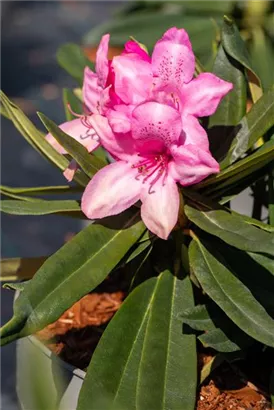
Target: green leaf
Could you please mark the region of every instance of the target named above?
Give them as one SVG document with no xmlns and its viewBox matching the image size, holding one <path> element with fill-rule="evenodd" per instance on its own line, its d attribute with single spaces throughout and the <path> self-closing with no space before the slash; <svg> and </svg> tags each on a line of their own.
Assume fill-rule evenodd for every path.
<svg viewBox="0 0 274 410">
<path fill-rule="evenodd" d="M 272 226 L 263 222 L 259 221 L 255 219 L 242 214 L 240 214 L 234 211 L 230 211 L 233 213 L 231 214 L 235 214 L 241 217 L 241 219 L 247 223 L 258 227 L 268 232 L 270 232 L 274 233 L 274 226 Z"/>
<path fill-rule="evenodd" d="M 237 326 L 250 336 L 264 344 L 274 347 L 274 321 L 267 313 L 265 309 L 261 306 L 251 292 L 234 274 L 227 265 L 226 261 L 222 255 L 215 249 L 211 249 L 208 243 L 202 243 L 197 237 L 191 242 L 190 249 L 190 264 L 197 278 L 201 284 L 204 290 Z"/>
<path fill-rule="evenodd" d="M 79 202 L 75 200 L 53 200 L 49 201 L 45 200 L 37 200 L 33 202 L 18 200 L 2 200 L 0 203 L 0 211 L 8 214 L 19 215 L 43 215 L 59 213 L 81 212 L 81 208 Z"/>
<path fill-rule="evenodd" d="M 208 363 L 206 363 L 202 369 L 200 379 L 200 384 L 202 384 L 209 375 L 218 367 L 225 361 L 225 359 L 224 355 L 220 354 L 218 354 L 212 358 Z"/>
<path fill-rule="evenodd" d="M 82 85 L 83 79 L 84 70 L 87 65 L 93 70 L 94 66 L 92 62 L 85 56 L 81 48 L 77 45 L 73 43 L 68 43 L 63 45 L 58 49 L 57 54 L 57 60 L 60 66 L 68 72 L 71 76 L 77 80 L 80 85 Z"/>
<path fill-rule="evenodd" d="M 45 195 L 54 195 L 76 193 L 80 192 L 81 193 L 83 192 L 83 188 L 78 186 L 68 186 L 70 185 L 54 186 L 32 187 L 11 187 L 3 185 L 1 185 L 0 188 L 1 192 L 5 193 L 5 195 L 12 194 L 20 196 L 24 194 L 27 194 L 28 196 Z"/>
<path fill-rule="evenodd" d="M 209 128 L 219 126 L 224 126 L 229 128 L 222 128 L 222 145 L 224 145 L 224 137 L 223 133 L 227 134 L 231 126 L 237 125 L 245 114 L 246 112 L 246 93 L 247 93 L 245 76 L 241 65 L 226 53 L 221 45 L 220 45 L 212 70 L 216 75 L 226 81 L 233 83 L 233 88 L 223 99 L 219 105 L 215 114 L 210 117 L 209 122 Z M 218 133 L 218 141 L 220 141 L 220 130 Z"/>
<path fill-rule="evenodd" d="M 269 38 L 265 34 L 261 27 L 257 26 L 252 28 L 252 40 L 250 43 L 250 52 L 251 60 L 252 64 L 260 76 L 262 83 L 264 89 L 266 90 L 271 87 L 274 82 L 274 74 L 273 70 L 274 62 L 274 53 L 272 44 Z"/>
<path fill-rule="evenodd" d="M 102 408 L 107 409 L 112 408 L 132 410 L 137 408 L 154 410 L 165 409 L 176 409 L 193 410 L 195 405 L 196 387 L 196 353 L 194 336 L 182 334 L 182 324 L 177 315 L 180 309 L 193 305 L 193 296 L 190 282 L 188 277 L 182 280 L 175 277 L 169 271 L 165 271 L 157 278 L 149 279 L 136 288 L 128 297 L 106 329 L 95 351 L 84 382 L 79 398 L 77 410 L 95 409 Z M 109 400 L 107 406 L 105 400 Z"/>
<path fill-rule="evenodd" d="M 115 217 L 101 221 L 101 224 L 92 224 L 86 227 L 46 261 L 36 274 L 32 280 L 28 282 L 24 290 L 15 302 L 13 318 L 1 329 L 2 344 L 8 343 L 19 338 L 36 332 L 59 318 L 65 310 L 72 306 L 75 302 L 98 286 L 113 269 L 143 233 L 146 228 L 139 219 L 139 212 L 130 210 L 117 218 Z"/>
<path fill-rule="evenodd" d="M 15 258 L 1 259 L 1 270 L 0 281 L 13 281 L 30 279 L 42 265 L 48 257 L 37 257 L 33 258 Z"/>
<path fill-rule="evenodd" d="M 224 15 L 224 21 L 222 33 L 222 44 L 224 48 L 228 55 L 232 57 L 237 61 L 245 68 L 247 76 L 249 80 L 249 86 L 253 101 L 256 102 L 262 95 L 260 79 L 254 69 L 251 65 L 250 59 L 245 43 L 242 39 L 240 35 L 239 31 L 235 23 L 231 19 Z"/>
<path fill-rule="evenodd" d="M 165 31 L 173 26 L 181 27 L 183 25 L 186 30 L 189 34 L 195 53 L 203 62 L 208 60 L 212 44 L 215 39 L 215 27 L 209 17 L 197 16 L 190 16 L 185 20 L 182 15 L 178 14 L 155 13 L 155 11 L 146 11 L 146 13 L 134 14 L 111 21 L 98 26 L 94 28 L 85 36 L 84 40 L 85 44 L 92 45 L 97 45 L 104 33 L 110 33 L 111 37 L 111 44 L 117 46 L 123 46 L 130 36 L 138 39 L 138 41 L 146 45 L 150 52 L 153 48 L 156 41 L 160 39 Z"/>
<path fill-rule="evenodd" d="M 74 139 L 67 134 L 62 131 L 54 122 L 41 113 L 37 113 L 45 126 L 48 130 L 54 137 L 65 149 L 75 160 L 81 167 L 88 177 L 93 178 L 91 177 L 106 164 L 103 161 L 93 155 L 88 153 L 87 149 Z"/>
<path fill-rule="evenodd" d="M 252 343 L 252 339 L 238 328 L 222 311 L 218 306 L 213 303 L 209 303 L 206 305 L 198 305 L 183 312 L 180 316 L 187 325 L 196 330 L 206 331 L 207 332 L 197 337 L 205 347 L 210 347 L 220 352 L 233 352 L 245 348 Z"/>
<path fill-rule="evenodd" d="M 246 223 L 240 216 L 231 213 L 227 210 L 223 209 L 212 209 L 206 210 L 197 204 L 195 205 L 200 208 L 196 210 L 193 206 L 185 205 L 185 212 L 188 218 L 200 228 L 209 233 L 219 238 L 228 244 L 243 250 L 257 253 L 259 252 L 274 255 L 274 234 L 265 231 Z"/>
<path fill-rule="evenodd" d="M 265 143 L 258 149 L 252 154 L 247 156 L 234 164 L 230 165 L 219 173 L 211 177 L 197 185 L 194 189 L 201 189 L 199 188 L 210 187 L 207 190 L 207 195 L 217 191 L 226 186 L 230 186 L 234 183 L 241 181 L 247 176 L 248 176 L 264 167 L 268 164 L 273 161 L 274 157 L 274 139 Z M 211 184 L 214 186 L 210 188 Z"/>
<path fill-rule="evenodd" d="M 63 91 L 63 99 L 64 107 L 66 115 L 66 121 L 70 121 L 76 118 L 75 115 L 73 115 L 72 111 L 78 114 L 82 114 L 83 108 L 82 102 L 76 97 L 74 91 L 68 88 L 64 88 Z"/>
<path fill-rule="evenodd" d="M 9 100 L 5 94 L 1 90 L 1 102 L 2 106 L 8 114 L 9 118 L 17 129 L 31 146 L 37 151 L 45 158 L 53 164 L 63 171 L 68 167 L 69 161 L 62 155 L 57 152 L 48 142 L 45 138 L 45 135 L 36 128 L 32 123 L 25 115 L 22 110 Z M 87 178 L 82 172 L 76 172 L 74 180 L 84 187 L 88 182 Z"/>
<path fill-rule="evenodd" d="M 272 88 L 259 99 L 257 103 L 253 105 L 250 111 L 241 121 L 232 133 L 231 138 L 232 142 L 225 158 L 220 163 L 221 167 L 224 168 L 237 160 L 251 148 L 259 139 L 262 136 L 274 125 L 274 90 Z"/>
<path fill-rule="evenodd" d="M 268 205 L 269 217 L 269 223 L 274 229 L 274 160 L 270 165 L 269 169 L 268 180 L 268 201 L 269 201 Z M 274 141 L 274 137 L 270 140 Z"/>
</svg>

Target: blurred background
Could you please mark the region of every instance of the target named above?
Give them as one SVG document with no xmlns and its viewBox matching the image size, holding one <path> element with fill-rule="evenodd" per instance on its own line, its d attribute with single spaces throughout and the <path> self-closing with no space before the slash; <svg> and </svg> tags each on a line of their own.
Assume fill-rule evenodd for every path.
<svg viewBox="0 0 274 410">
<path fill-rule="evenodd" d="M 38 127 L 42 128 L 35 111 L 41 111 L 58 124 L 65 120 L 62 98 L 62 88 L 67 87 L 72 88 L 77 86 L 77 72 L 74 80 L 67 71 L 74 75 L 73 61 L 69 64 L 64 64 L 64 48 L 60 49 L 63 44 L 72 42 L 81 45 L 86 56 L 93 59 L 96 47 L 102 35 L 107 32 L 111 33 L 112 54 L 116 54 L 130 35 L 148 46 L 149 50 L 166 29 L 172 26 L 183 27 L 189 32 L 195 53 L 206 69 L 210 71 L 215 58 L 219 37 L 218 27 L 221 23 L 223 14 L 234 16 L 242 35 L 248 45 L 251 59 L 255 68 L 261 77 L 264 89 L 270 88 L 274 81 L 274 4 L 270 1 L 148 1 L 54 1 L 1 1 L 1 89 L 13 100 Z M 35 217 L 22 217 L 3 214 L 1 220 L 1 257 L 23 257 L 48 255 L 56 251 L 70 236 L 81 229 L 80 221 L 55 216 Z M 61 173 L 44 160 L 32 149 L 8 120 L 1 118 L 1 148 L 2 184 L 12 186 L 26 186 L 61 185 L 65 182 Z M 2 349 L 2 408 L 9 410 L 18 409 L 15 390 L 15 343 Z M 11 317 L 13 292 L 3 289 L 1 302 L 2 308 L 2 321 L 5 322 Z M 250 213 L 252 202 L 250 192 L 245 192 L 233 202 L 239 212 Z M 56 53 L 59 48 L 59 61 L 67 70 L 63 70 L 56 60 Z"/>
</svg>

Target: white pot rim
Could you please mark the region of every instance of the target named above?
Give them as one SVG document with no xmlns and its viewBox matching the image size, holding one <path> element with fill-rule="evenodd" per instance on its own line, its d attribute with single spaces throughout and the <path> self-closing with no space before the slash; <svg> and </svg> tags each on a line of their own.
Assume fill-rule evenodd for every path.
<svg viewBox="0 0 274 410">
<path fill-rule="evenodd" d="M 68 363 L 63 360 L 53 352 L 35 336 L 31 335 L 29 336 L 27 336 L 27 337 L 31 343 L 45 354 L 50 360 L 54 360 L 57 363 L 62 367 L 66 368 L 68 370 L 76 376 L 84 380 L 86 373 L 86 372 Z"/>
</svg>

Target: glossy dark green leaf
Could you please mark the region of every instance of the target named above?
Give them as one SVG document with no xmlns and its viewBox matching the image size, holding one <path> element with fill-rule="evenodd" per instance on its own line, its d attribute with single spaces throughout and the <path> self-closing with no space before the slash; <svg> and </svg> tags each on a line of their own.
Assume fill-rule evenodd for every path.
<svg viewBox="0 0 274 410">
<path fill-rule="evenodd" d="M 145 227 L 139 219 L 139 212 L 130 210 L 117 218 L 113 217 L 109 220 L 102 220 L 100 224 L 92 224 L 86 227 L 46 261 L 33 278 L 27 285 L 14 304 L 14 316 L 1 330 L 1 339 L 4 344 L 37 331 L 58 319 L 65 310 L 72 306 L 75 302 L 98 286 L 113 269 L 145 231 Z"/>
<path fill-rule="evenodd" d="M 217 76 L 229 82 L 233 83 L 233 88 L 224 98 L 221 102 L 215 114 L 210 117 L 209 122 L 209 128 L 213 127 L 224 126 L 228 128 L 216 129 L 216 132 L 218 140 L 222 139 L 222 145 L 226 145 L 224 143 L 225 135 L 232 131 L 230 127 L 238 124 L 246 112 L 246 95 L 247 91 L 245 75 L 242 66 L 235 60 L 231 57 L 228 56 L 224 50 L 222 45 L 220 45 L 212 70 Z"/>
<path fill-rule="evenodd" d="M 224 169 L 220 173 L 213 176 L 202 182 L 196 186 L 196 190 L 207 186 L 207 194 L 211 194 L 213 192 L 218 191 L 224 187 L 229 186 L 235 183 L 242 181 L 245 177 L 250 175 L 254 173 L 263 168 L 274 160 L 274 139 L 265 143 L 258 149 L 253 153 L 240 160 Z"/>
<path fill-rule="evenodd" d="M 41 113 L 37 113 L 48 130 L 54 137 L 65 149 L 75 160 L 81 167 L 88 177 L 89 175 L 90 179 L 95 173 L 105 165 L 103 161 L 93 155 L 88 153 L 87 149 L 83 146 L 77 141 L 64 132 L 51 120 Z"/>
<path fill-rule="evenodd" d="M 30 187 L 13 187 L 2 185 L 0 187 L 0 191 L 6 193 L 6 195 L 10 194 L 14 194 L 20 196 L 26 194 L 29 196 L 34 196 L 39 195 L 37 196 L 50 195 L 59 195 L 66 194 L 64 195 L 79 193 L 83 192 L 83 188 L 78 186 L 60 185 L 62 186 L 52 186 Z"/>
<path fill-rule="evenodd" d="M 76 97 L 74 91 L 68 88 L 64 88 L 63 91 L 63 98 L 64 108 L 66 116 L 67 121 L 69 121 L 74 119 L 77 117 L 71 112 L 73 112 L 80 115 L 83 113 L 83 105 L 81 101 Z"/>
<path fill-rule="evenodd" d="M 17 215 L 45 215 L 49 214 L 62 213 L 81 212 L 81 208 L 79 202 L 75 200 L 53 200 L 49 201 L 45 200 L 37 200 L 33 202 L 18 200 L 2 200 L 0 203 L 0 211 L 8 214 Z"/>
<path fill-rule="evenodd" d="M 205 210 L 204 208 L 196 209 L 192 206 L 186 204 L 185 208 L 185 212 L 188 218 L 200 228 L 209 233 L 221 239 L 228 244 L 243 250 L 257 253 L 259 252 L 274 255 L 274 234 L 265 231 L 249 224 L 242 220 L 240 216 L 230 213 L 229 210 L 221 209 L 212 209 Z"/>
<path fill-rule="evenodd" d="M 260 98 L 262 94 L 261 89 L 261 83 L 259 78 L 257 74 L 252 66 L 245 42 L 244 42 L 236 25 L 231 19 L 224 15 L 224 22 L 222 32 L 222 44 L 226 52 L 237 61 L 245 68 L 249 81 L 250 93 L 251 91 L 253 101 L 256 102 Z"/>
<path fill-rule="evenodd" d="M 154 13 L 156 11 L 145 11 L 147 13 L 135 14 L 108 22 L 94 28 L 84 37 L 84 42 L 89 45 L 98 45 L 102 35 L 109 32 L 111 36 L 111 44 L 117 46 L 123 47 L 124 43 L 132 36 L 145 45 L 151 52 L 156 41 L 160 39 L 166 30 L 173 26 L 184 27 L 189 34 L 195 53 L 198 57 L 204 61 L 208 60 L 211 50 L 212 44 L 215 38 L 216 29 L 209 17 L 197 16 L 190 16 L 185 20 L 181 14 Z"/>
<path fill-rule="evenodd" d="M 178 317 L 179 309 L 193 305 L 193 296 L 189 278 L 179 279 L 172 275 L 169 271 L 165 271 L 157 278 L 152 278 L 146 281 L 136 288 L 128 297 L 105 331 L 94 354 L 85 379 L 79 398 L 77 410 L 95 409 L 102 408 L 107 410 L 111 408 L 124 409 L 176 409 L 193 410 L 195 406 L 196 386 L 196 353 L 194 336 L 183 334 L 181 321 Z M 105 399 L 112 403 L 106 406 Z"/>
<path fill-rule="evenodd" d="M 220 352 L 231 352 L 240 350 L 246 347 L 252 343 L 252 339 L 238 328 L 224 313 L 218 306 L 213 303 L 209 303 L 206 305 L 199 305 L 185 311 L 180 315 L 185 323 L 195 330 L 206 331 L 206 332 L 198 337 L 205 347 L 210 347 Z"/>
<path fill-rule="evenodd" d="M 250 111 L 241 121 L 232 133 L 231 138 L 232 142 L 225 158 L 220 163 L 221 167 L 224 168 L 237 160 L 251 148 L 259 139 L 262 136 L 274 125 L 274 90 L 272 88 L 259 99 L 257 103 L 253 105 Z"/>
<path fill-rule="evenodd" d="M 270 232 L 274 233 L 274 226 L 272 226 L 268 224 L 257 220 L 246 215 L 240 214 L 234 211 L 230 211 L 233 213 L 231 214 L 235 214 L 241 217 L 241 219 L 247 223 L 258 227 L 268 232 Z"/>
<path fill-rule="evenodd" d="M 264 268 L 274 276 L 274 258 L 267 255 L 255 253 L 253 252 L 248 252 L 248 255 L 256 262 Z M 274 283 L 273 284 L 274 286 Z"/>
<path fill-rule="evenodd" d="M 53 164 L 63 171 L 68 167 L 69 163 L 68 159 L 63 156 L 56 151 L 48 142 L 45 138 L 45 135 L 35 127 L 32 123 L 25 115 L 20 108 L 10 101 L 5 94 L 1 90 L 1 103 L 4 108 L 8 114 L 10 119 L 14 125 L 21 134 L 32 147 L 37 151 L 45 158 Z M 81 172 L 77 172 L 74 178 L 80 185 L 85 186 L 88 182 L 87 177 Z"/>
<path fill-rule="evenodd" d="M 88 66 L 92 69 L 94 69 L 94 65 L 84 54 L 80 46 L 76 44 L 72 43 L 68 43 L 63 45 L 58 49 L 57 54 L 57 60 L 60 66 L 66 70 L 71 76 L 77 80 L 80 85 L 82 85 L 84 70 L 85 67 Z"/>
<path fill-rule="evenodd" d="M 264 344 L 274 347 L 274 321 L 256 299 L 246 285 L 238 279 L 231 270 L 224 257 L 220 254 L 216 248 L 212 249 L 208 243 L 202 242 L 196 237 L 190 246 L 190 264 L 203 288 L 203 289 L 210 297 L 226 314 L 237 326 L 250 336 Z"/>
</svg>

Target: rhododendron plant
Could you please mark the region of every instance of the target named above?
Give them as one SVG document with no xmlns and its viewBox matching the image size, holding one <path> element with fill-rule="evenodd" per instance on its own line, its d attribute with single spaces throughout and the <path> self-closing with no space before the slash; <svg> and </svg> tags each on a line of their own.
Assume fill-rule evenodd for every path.
<svg viewBox="0 0 274 410">
<path fill-rule="evenodd" d="M 89 115 L 62 125 L 61 128 L 83 144 L 89 152 L 98 147 L 98 140 L 116 161 L 98 172 L 87 186 L 82 199 L 82 210 L 88 218 L 95 219 L 117 214 L 132 206 L 138 200 L 142 200 L 141 215 L 147 227 L 159 237 L 166 239 L 177 222 L 179 206 L 179 195 L 176 183 L 185 186 L 196 184 L 208 176 L 219 171 L 219 164 L 211 155 L 206 131 L 200 124 L 198 118 L 211 115 L 215 112 L 221 99 L 232 89 L 233 85 L 210 73 L 203 73 L 194 79 L 195 58 L 188 35 L 184 29 L 173 28 L 168 30 L 156 44 L 151 57 L 136 41 L 128 41 L 121 55 L 107 60 L 109 35 L 103 37 L 97 52 L 96 65 L 96 74 L 87 67 L 84 74 L 83 93 L 84 102 L 89 111 Z M 48 135 L 48 140 L 52 141 L 52 136 Z"/>
<path fill-rule="evenodd" d="M 174 27 L 168 29 L 158 41 L 153 28 L 148 43 L 149 48 L 125 35 L 120 25 L 109 27 L 114 37 L 95 30 L 93 37 L 97 50 L 95 66 L 84 54 L 82 48 L 71 44 L 63 46 L 58 54 L 61 66 L 74 76 L 79 87 L 63 90 L 66 120 L 59 127 L 42 113 L 37 113 L 48 133 L 36 128 L 20 109 L 2 92 L 1 111 L 7 121 L 11 121 L 33 147 L 60 170 L 69 182 L 61 186 L 31 187 L 1 187 L 1 211 L 13 215 L 56 215 L 79 218 L 79 231 L 54 254 L 36 258 L 3 260 L 2 276 L 25 282 L 6 286 L 18 290 L 13 318 L 0 329 L 2 345 L 35 333 L 50 325 L 50 330 L 62 327 L 62 343 L 70 349 L 72 335 L 76 353 L 61 354 L 84 371 L 85 380 L 78 399 L 77 410 L 178 410 L 196 410 L 198 385 L 219 365 L 224 366 L 220 374 L 229 374 L 246 357 L 263 357 L 269 364 L 267 382 L 260 390 L 273 394 L 270 390 L 274 341 L 273 267 L 274 247 L 274 169 L 274 89 L 262 89 L 260 78 L 249 60 L 246 45 L 233 21 L 226 16 L 217 36 L 201 52 L 196 24 L 194 32 Z M 232 199 L 247 188 L 251 189 L 255 198 L 253 216 L 238 214 Z M 104 295 L 102 305 L 82 304 L 82 298 L 92 292 Z M 111 38 L 120 42 L 119 53 L 109 60 L 108 46 Z M 201 370 L 196 356 L 202 347 L 202 356 L 210 347 L 210 360 Z M 268 223 L 259 217 L 263 205 L 269 207 Z M 163 13 L 160 17 L 157 37 L 164 32 L 165 21 Z M 118 291 L 122 306 L 111 296 L 114 289 Z M 138 13 L 143 28 L 144 13 Z M 91 326 L 100 317 L 100 327 Z M 71 331 L 63 334 L 66 324 Z M 208 20 L 206 27 L 212 28 L 212 22 Z M 77 336 L 82 344 L 78 351 Z M 140 29 L 140 40 L 146 41 Z M 248 45 L 255 32 L 248 37 Z M 83 318 L 88 325 L 83 329 Z"/>
</svg>

